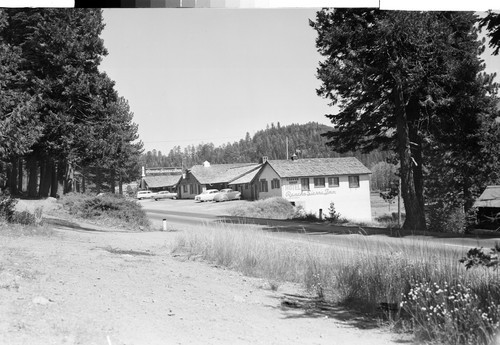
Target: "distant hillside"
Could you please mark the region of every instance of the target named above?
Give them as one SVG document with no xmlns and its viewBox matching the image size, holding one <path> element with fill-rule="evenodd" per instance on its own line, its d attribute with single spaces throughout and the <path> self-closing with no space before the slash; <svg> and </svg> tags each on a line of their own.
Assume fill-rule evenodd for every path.
<svg viewBox="0 0 500 345">
<path fill-rule="evenodd" d="M 248 132 L 241 140 L 216 147 L 212 143 L 186 146 L 182 150 L 180 146 L 174 147 L 167 155 L 155 150 L 149 151 L 141 157 L 142 164 L 149 167 L 158 166 L 181 166 L 185 168 L 208 161 L 213 164 L 244 162 L 259 162 L 264 155 L 271 159 L 287 159 L 286 143 L 288 138 L 288 149 L 289 157 L 295 152 L 299 158 L 311 158 L 355 156 L 369 168 L 388 157 L 388 153 L 380 151 L 375 151 L 369 154 L 353 153 L 338 154 L 326 145 L 326 139 L 320 135 L 332 129 L 328 126 L 313 122 L 304 124 L 293 124 L 285 126 L 271 123 L 265 130 L 259 130 L 252 138 Z"/>
</svg>

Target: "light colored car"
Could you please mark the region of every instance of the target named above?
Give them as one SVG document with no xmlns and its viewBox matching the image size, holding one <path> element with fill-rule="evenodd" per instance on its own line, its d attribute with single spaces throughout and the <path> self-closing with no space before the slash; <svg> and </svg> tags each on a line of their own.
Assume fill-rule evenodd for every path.
<svg viewBox="0 0 500 345">
<path fill-rule="evenodd" d="M 214 196 L 220 191 L 216 189 L 209 189 L 207 190 L 206 190 L 202 193 L 198 195 L 196 195 L 194 200 L 200 202 L 209 201 L 213 201 Z"/>
<path fill-rule="evenodd" d="M 136 198 L 139 200 L 146 199 L 154 198 L 153 197 L 157 194 L 153 192 L 148 190 L 144 190 L 146 191 L 139 191 L 138 190 Z"/>
<path fill-rule="evenodd" d="M 213 200 L 217 202 L 227 201 L 232 200 L 240 200 L 241 198 L 241 192 L 232 190 L 234 189 L 223 189 L 218 193 L 214 196 Z"/>
<path fill-rule="evenodd" d="M 160 199 L 177 199 L 178 196 L 177 193 L 173 193 L 168 191 L 161 191 L 155 194 L 154 198 L 157 202 Z"/>
</svg>

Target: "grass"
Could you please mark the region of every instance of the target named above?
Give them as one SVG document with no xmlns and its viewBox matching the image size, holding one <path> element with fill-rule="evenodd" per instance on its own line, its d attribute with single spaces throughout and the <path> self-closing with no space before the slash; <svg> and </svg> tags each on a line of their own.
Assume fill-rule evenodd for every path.
<svg viewBox="0 0 500 345">
<path fill-rule="evenodd" d="M 442 341 L 449 344 L 488 344 L 498 327 L 498 307 L 493 302 L 500 299 L 500 288 L 498 272 L 484 268 L 467 270 L 458 261 L 464 254 L 453 249 L 444 249 L 434 244 L 420 240 L 386 239 L 376 240 L 360 235 L 339 238 L 333 246 L 295 240 L 284 240 L 269 233 L 256 229 L 249 230 L 248 226 L 222 224 L 215 226 L 200 226 L 178 235 L 173 252 L 185 252 L 189 256 L 200 257 L 207 261 L 274 282 L 288 281 L 302 284 L 308 290 L 327 301 L 344 304 L 367 313 L 386 317 L 397 324 L 411 328 L 419 339 Z M 462 296 L 468 295 L 453 316 L 437 317 L 436 313 L 429 314 L 430 307 L 423 310 L 422 304 L 434 303 L 433 308 L 444 308 L 450 313 L 453 303 L 443 307 L 441 295 L 445 285 L 450 293 L 452 287 L 458 291 L 462 286 Z M 423 284 L 430 284 L 431 288 L 424 296 L 414 292 L 421 291 Z M 473 326 L 466 334 L 460 331 L 469 326 Z"/>
<path fill-rule="evenodd" d="M 134 229 L 141 228 L 146 230 L 150 228 L 150 223 L 145 212 L 140 205 L 134 200 L 130 200 L 120 195 L 111 194 L 107 194 L 100 196 L 96 196 L 77 193 L 71 193 L 63 196 L 59 201 L 68 212 L 73 216 L 81 219 L 98 221 L 100 224 L 120 227 L 128 229 Z"/>
<path fill-rule="evenodd" d="M 50 237 L 55 235 L 55 232 L 48 225 L 44 224 L 31 224 L 27 225 L 16 223 L 9 223 L 0 221 L 0 234 L 10 236 L 35 236 Z"/>
</svg>

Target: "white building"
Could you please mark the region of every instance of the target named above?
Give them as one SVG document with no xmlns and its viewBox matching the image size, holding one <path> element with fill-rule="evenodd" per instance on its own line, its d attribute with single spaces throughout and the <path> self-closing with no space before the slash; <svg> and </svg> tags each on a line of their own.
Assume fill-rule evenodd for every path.
<svg viewBox="0 0 500 345">
<path fill-rule="evenodd" d="M 302 206 L 306 212 L 318 215 L 321 208 L 324 215 L 328 216 L 328 209 L 333 201 L 336 211 L 344 218 L 359 221 L 371 221 L 370 188 L 369 184 L 371 171 L 354 157 L 345 157 L 343 158 L 325 158 L 282 160 L 267 160 L 252 181 L 258 188 L 258 199 L 280 196 L 292 202 L 297 206 Z"/>
</svg>

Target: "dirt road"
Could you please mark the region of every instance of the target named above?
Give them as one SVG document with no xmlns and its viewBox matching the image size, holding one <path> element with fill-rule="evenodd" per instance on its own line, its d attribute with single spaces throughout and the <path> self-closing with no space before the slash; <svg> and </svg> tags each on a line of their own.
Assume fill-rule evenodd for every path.
<svg viewBox="0 0 500 345">
<path fill-rule="evenodd" d="M 401 343 L 402 336 L 380 329 L 371 321 L 331 306 L 315 306 L 296 285 L 282 285 L 274 292 L 266 281 L 243 276 L 235 272 L 173 255 L 170 248 L 178 232 L 161 232 L 139 233 L 100 231 L 94 228 L 82 231 L 59 228 L 50 236 L 11 236 L 0 232 L 0 344 L 143 344 L 147 345 L 162 344 L 388 344 Z"/>
</svg>

